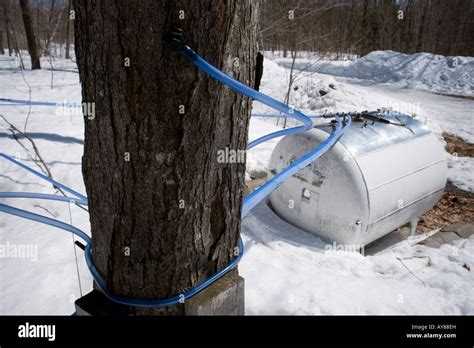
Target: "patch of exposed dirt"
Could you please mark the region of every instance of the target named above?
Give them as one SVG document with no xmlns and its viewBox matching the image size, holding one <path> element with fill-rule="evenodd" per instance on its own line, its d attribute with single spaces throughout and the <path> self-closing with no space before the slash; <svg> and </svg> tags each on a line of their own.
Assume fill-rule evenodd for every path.
<svg viewBox="0 0 474 348">
<path fill-rule="evenodd" d="M 470 223 L 474 222 L 474 193 L 463 191 L 448 181 L 444 194 L 438 203 L 428 212 L 421 216 L 420 221 L 418 225 L 417 232 L 422 233 L 431 231 L 435 229 L 442 228 L 457 223 Z"/>
<path fill-rule="evenodd" d="M 421 216 L 420 221 L 418 225 L 417 232 L 421 233 L 428 232 L 435 229 L 446 227 L 453 224 L 460 223 L 470 223 L 474 222 L 474 193 L 462 190 L 458 188 L 448 181 L 445 191 L 441 199 L 430 211 Z M 456 136 L 448 133 L 442 133 L 443 137 L 446 142 L 446 151 L 452 154 L 463 157 L 474 157 L 474 144 L 471 144 Z"/>
<path fill-rule="evenodd" d="M 445 132 L 443 132 L 442 135 L 447 144 L 446 145 L 446 151 L 451 154 L 456 154 L 460 157 L 474 157 L 474 144 L 471 144 L 456 136 Z"/>
<path fill-rule="evenodd" d="M 438 92 L 434 92 L 434 94 L 445 96 L 456 98 L 462 99 L 473 100 L 474 100 L 474 96 L 466 95 L 462 95 L 447 93 Z"/>
<path fill-rule="evenodd" d="M 244 196 L 245 196 L 254 191 L 259 187 L 264 184 L 267 180 L 266 178 L 266 174 L 265 172 L 265 177 L 260 177 L 256 179 L 254 179 L 245 182 L 244 191 Z"/>
</svg>

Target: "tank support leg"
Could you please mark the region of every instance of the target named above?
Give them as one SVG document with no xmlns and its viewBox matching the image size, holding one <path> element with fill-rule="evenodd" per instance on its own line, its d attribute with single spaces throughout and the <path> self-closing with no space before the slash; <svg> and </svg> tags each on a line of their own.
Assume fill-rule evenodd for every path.
<svg viewBox="0 0 474 348">
<path fill-rule="evenodd" d="M 416 234 L 416 230 L 419 220 L 419 218 L 417 218 L 411 221 L 410 222 L 410 236 L 415 236 Z"/>
</svg>

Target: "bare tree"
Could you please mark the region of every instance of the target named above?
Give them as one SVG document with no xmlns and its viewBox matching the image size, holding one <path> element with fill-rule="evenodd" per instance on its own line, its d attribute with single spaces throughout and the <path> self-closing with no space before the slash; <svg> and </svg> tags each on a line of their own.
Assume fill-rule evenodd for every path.
<svg viewBox="0 0 474 348">
<path fill-rule="evenodd" d="M 3 42 L 3 32 L 0 28 L 0 54 L 4 55 L 5 54 Z"/>
<path fill-rule="evenodd" d="M 336 58 L 345 53 L 365 55 L 374 50 L 395 50 L 408 53 L 420 52 L 424 51 L 446 55 L 474 55 L 474 46 L 469 44 L 474 33 L 474 2 L 461 0 L 296 0 L 271 0 L 263 3 L 261 14 L 261 33 L 264 50 L 282 50 L 285 57 L 297 41 L 300 50 L 336 53 Z M 294 11 L 294 19 L 289 21 L 289 11 Z"/>
<path fill-rule="evenodd" d="M 3 7 L 4 21 L 4 25 L 6 36 L 8 49 L 9 55 L 10 57 L 12 53 L 12 48 L 10 35 L 9 16 L 8 9 L 8 5 L 9 5 L 7 1 L 3 1 Z"/>
<path fill-rule="evenodd" d="M 38 49 L 34 29 L 32 15 L 29 0 L 20 0 L 20 5 L 24 24 L 25 32 L 28 44 L 28 50 L 30 55 L 31 61 L 31 69 L 41 69 L 39 50 Z"/>
<path fill-rule="evenodd" d="M 206 57 L 211 63 L 249 84 L 253 85 L 256 50 L 258 3 L 254 1 L 216 2 L 209 0 L 176 2 L 151 0 L 141 1 L 139 6 L 129 1 L 75 0 L 75 45 L 84 102 L 95 102 L 96 117 L 92 120 L 85 118 L 85 145 L 83 161 L 83 172 L 89 203 L 95 263 L 112 291 L 120 295 L 145 299 L 160 298 L 178 294 L 210 276 L 234 257 L 240 232 L 241 208 L 246 163 L 219 162 L 217 155 L 222 150 L 236 151 L 246 149 L 251 102 L 201 73 L 168 45 L 163 38 L 181 12 L 187 19 L 181 21 L 191 46 Z M 164 310 L 134 309 L 137 314 L 185 313 L 182 305 Z"/>
<path fill-rule="evenodd" d="M 72 8 L 72 1 L 70 0 L 68 2 L 68 10 L 66 18 L 66 36 L 65 53 L 65 57 L 66 59 L 70 59 L 71 58 L 70 55 L 70 23 L 71 22 L 70 15 Z"/>
<path fill-rule="evenodd" d="M 460 0 L 265 0 L 259 15 L 259 41 L 263 50 L 276 51 L 287 57 L 295 45 L 301 50 L 334 55 L 337 59 L 346 54 L 364 55 L 374 50 L 393 50 L 406 53 L 429 52 L 446 55 L 474 56 L 474 46 L 470 43 L 474 34 L 474 1 Z M 35 18 L 35 34 L 37 43 L 42 43 L 44 55 L 58 55 L 58 47 L 61 47 L 60 55 L 68 56 L 70 52 L 71 38 L 73 27 L 69 20 L 64 20 L 64 12 L 69 12 L 71 4 L 67 1 L 51 1 L 37 0 L 31 5 Z M 7 42 L 13 47 L 12 31 L 16 32 L 16 38 L 19 49 L 27 49 L 27 39 L 21 21 L 21 11 L 9 11 L 9 20 L 5 17 L 5 8 L 19 5 L 15 0 L 2 0 L 4 17 L 0 17 L 0 26 L 5 28 Z M 8 20 L 10 21 L 10 29 L 6 30 Z M 63 44 L 66 49 L 62 51 Z"/>
</svg>

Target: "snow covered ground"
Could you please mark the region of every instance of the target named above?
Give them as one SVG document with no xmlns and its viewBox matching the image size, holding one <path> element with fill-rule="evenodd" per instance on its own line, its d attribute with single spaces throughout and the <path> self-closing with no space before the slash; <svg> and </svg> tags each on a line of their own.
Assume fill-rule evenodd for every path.
<svg viewBox="0 0 474 348">
<path fill-rule="evenodd" d="M 239 268 L 246 282 L 246 314 L 470 314 L 474 313 L 473 274 L 462 267 L 466 263 L 471 265 L 474 260 L 474 238 L 460 241 L 453 246 L 445 245 L 439 249 L 435 249 L 415 244 L 418 237 L 411 238 L 402 242 L 393 248 L 372 256 L 363 256 L 359 253 L 338 251 L 319 239 L 297 229 L 285 222 L 277 219 L 271 210 L 264 204 L 259 204 L 244 223 L 242 232 L 246 253 Z"/>
<path fill-rule="evenodd" d="M 261 204 L 243 221 L 242 234 L 246 251 L 238 270 L 246 280 L 246 313 L 252 314 L 474 314 L 474 273 L 467 270 L 464 265 L 474 266 L 474 238 L 436 249 L 415 245 L 417 238 L 412 238 L 374 255 L 334 252 L 330 245 L 276 218 L 265 204 Z M 74 310 L 73 301 L 80 296 L 71 234 L 39 224 L 7 215 L 0 215 L 0 245 L 31 245 L 31 256 L 25 258 L 5 257 L 0 260 L 0 314 L 71 314 Z M 309 72 L 299 75 L 291 95 L 290 104 L 310 114 L 332 111 L 352 111 L 390 107 L 406 113 L 414 112 L 437 133 L 447 131 L 474 143 L 473 117 L 474 101 L 441 96 L 424 91 L 407 89 L 395 83 L 354 80 Z M 55 179 L 81 192 L 85 192 L 81 174 L 83 131 L 82 116 L 61 114 L 48 107 L 0 106 L 0 113 L 22 131 L 28 117 L 27 129 L 52 172 Z M 76 65 L 71 62 L 56 59 L 55 66 L 61 71 L 19 71 L 10 57 L 0 56 L 0 98 L 79 102 L 81 93 Z M 89 231 L 88 213 L 71 206 L 71 217 L 67 205 L 42 201 L 1 199 L 7 204 L 72 223 L 83 231 Z M 53 188 L 4 160 L 0 160 L 0 191 L 30 191 L 53 193 Z M 267 58 L 261 90 L 280 100 L 285 96 L 288 70 Z M 450 159 L 449 175 L 459 187 L 473 191 L 473 158 Z M 9 135 L 4 121 L 0 119 L 0 151 L 18 157 L 21 161 L 34 166 L 24 149 Z M 248 170 L 265 170 L 272 150 L 278 139 L 258 146 L 248 154 Z M 254 139 L 279 128 L 275 119 L 252 119 L 249 138 Z M 82 293 L 87 293 L 92 287 L 92 279 L 84 263 L 82 251 L 77 250 Z M 261 105 L 254 104 L 254 113 L 274 113 Z"/>
</svg>

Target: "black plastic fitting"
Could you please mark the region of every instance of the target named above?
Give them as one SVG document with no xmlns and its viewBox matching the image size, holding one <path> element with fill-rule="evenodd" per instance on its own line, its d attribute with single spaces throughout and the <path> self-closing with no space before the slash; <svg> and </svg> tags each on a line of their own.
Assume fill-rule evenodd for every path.
<svg viewBox="0 0 474 348">
<path fill-rule="evenodd" d="M 185 46 L 185 36 L 183 31 L 178 25 L 174 24 L 171 27 L 170 31 L 166 34 L 165 39 L 172 48 L 179 50 Z"/>
</svg>

